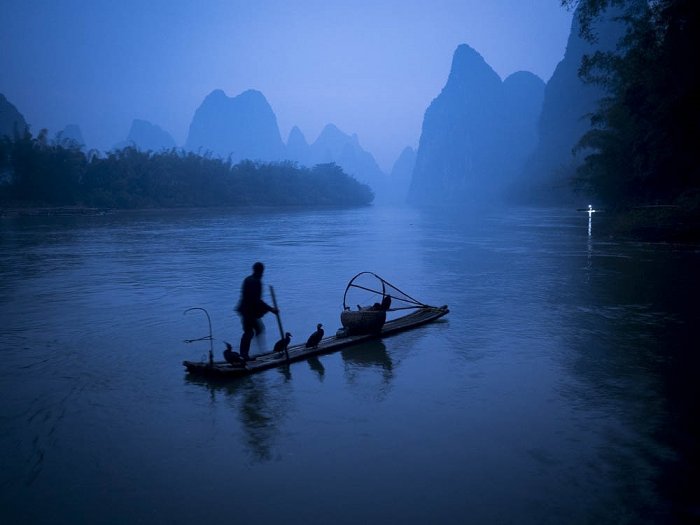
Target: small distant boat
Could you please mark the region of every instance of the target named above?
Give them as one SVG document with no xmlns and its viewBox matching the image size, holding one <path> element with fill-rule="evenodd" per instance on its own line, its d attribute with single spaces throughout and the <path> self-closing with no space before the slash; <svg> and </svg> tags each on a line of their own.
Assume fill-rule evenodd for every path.
<svg viewBox="0 0 700 525">
<path fill-rule="evenodd" d="M 306 348 L 305 344 L 299 344 L 288 347 L 287 352 L 270 352 L 256 356 L 255 360 L 233 364 L 226 361 L 184 361 L 183 364 L 189 374 L 214 378 L 230 378 L 241 377 L 273 368 L 289 363 L 332 352 L 370 341 L 394 335 L 434 321 L 450 313 L 447 305 L 437 307 L 424 304 L 412 298 L 374 273 L 368 272 L 361 272 L 351 279 L 346 288 L 341 319 L 342 328 L 334 335 L 322 339 L 317 347 Z M 375 295 L 379 300 L 371 305 L 359 306 L 354 310 L 348 306 L 349 296 L 352 292 L 360 290 Z M 409 313 L 387 321 L 387 313 L 404 310 L 414 310 Z M 368 279 L 375 282 L 368 283 Z"/>
</svg>

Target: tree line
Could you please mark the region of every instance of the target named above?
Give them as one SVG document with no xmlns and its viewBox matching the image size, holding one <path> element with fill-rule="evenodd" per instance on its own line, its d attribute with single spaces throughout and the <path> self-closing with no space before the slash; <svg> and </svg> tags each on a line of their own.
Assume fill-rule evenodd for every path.
<svg viewBox="0 0 700 525">
<path fill-rule="evenodd" d="M 46 129 L 34 137 L 28 130 L 20 136 L 0 138 L 0 203 L 11 206 L 73 206 L 126 209 L 149 208 L 276 206 L 358 206 L 370 204 L 374 197 L 370 187 L 355 180 L 334 163 L 317 165 L 311 168 L 303 167 L 291 162 L 268 163 L 245 161 L 235 164 L 228 160 L 174 149 L 160 152 L 145 152 L 133 147 L 114 150 L 103 155 L 95 151 L 84 151 L 78 144 L 67 141 L 48 141 Z"/>
<path fill-rule="evenodd" d="M 697 52 L 700 47 L 700 6 L 697 0 L 562 0 L 562 5 L 570 8 L 577 7 L 582 36 L 594 42 L 593 21 L 610 9 L 620 13 L 619 17 L 626 25 L 626 34 L 613 52 L 598 52 L 584 58 L 579 72 L 584 81 L 602 85 L 607 93 L 591 117 L 591 129 L 581 139 L 576 148 L 585 154 L 585 161 L 578 170 L 575 183 L 611 208 L 660 204 L 676 204 L 700 213 L 700 174 L 697 149 L 700 126 L 700 105 L 697 101 L 700 91 Z"/>
</svg>

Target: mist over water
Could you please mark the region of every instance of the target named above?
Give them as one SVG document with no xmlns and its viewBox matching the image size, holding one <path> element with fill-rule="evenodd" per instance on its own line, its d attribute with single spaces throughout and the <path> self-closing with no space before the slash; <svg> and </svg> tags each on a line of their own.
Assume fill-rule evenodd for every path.
<svg viewBox="0 0 700 525">
<path fill-rule="evenodd" d="M 4 523 L 245 523 L 645 523 L 672 522 L 690 515 L 690 488 L 698 473 L 694 417 L 700 396 L 692 374 L 699 363 L 689 349 L 698 347 L 698 283 L 685 278 L 698 266 L 698 248 L 632 243 L 596 237 L 596 215 L 589 236 L 587 215 L 570 210 L 512 209 L 454 213 L 449 210 L 368 208 L 344 211 L 252 212 L 198 211 L 120 213 L 99 217 L 30 217 L 0 220 L 0 350 L 2 354 L 0 420 L 0 517 Z M 345 284 L 359 271 L 372 270 L 422 302 L 451 307 L 445 320 L 396 336 L 225 384 L 188 378 L 181 360 L 205 358 L 209 343 L 182 343 L 208 334 L 206 317 L 188 307 L 206 307 L 212 318 L 215 354 L 220 360 L 226 339 L 237 348 L 241 330 L 234 310 L 241 282 L 257 259 L 266 263 L 265 285 L 274 285 L 284 326 L 299 344 L 322 322 L 328 335 L 338 328 Z M 273 317 L 266 316 L 266 345 L 251 352 L 271 349 L 279 334 Z"/>
</svg>

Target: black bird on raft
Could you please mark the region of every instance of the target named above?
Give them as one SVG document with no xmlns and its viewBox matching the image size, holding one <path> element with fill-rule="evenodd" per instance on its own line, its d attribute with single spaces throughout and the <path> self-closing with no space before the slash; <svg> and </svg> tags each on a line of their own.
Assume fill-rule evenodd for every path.
<svg viewBox="0 0 700 525">
<path fill-rule="evenodd" d="M 288 331 L 285 335 L 285 337 L 276 342 L 273 349 L 274 352 L 282 352 L 286 350 L 290 342 L 292 336 Z"/>
<path fill-rule="evenodd" d="M 226 348 L 223 353 L 224 358 L 227 362 L 233 366 L 245 366 L 245 361 L 238 352 L 233 351 L 233 348 L 231 344 L 225 341 Z"/>
<path fill-rule="evenodd" d="M 324 334 L 324 331 L 320 322 L 317 326 L 317 330 L 310 335 L 306 343 L 306 348 L 316 348 L 320 342 Z"/>
</svg>

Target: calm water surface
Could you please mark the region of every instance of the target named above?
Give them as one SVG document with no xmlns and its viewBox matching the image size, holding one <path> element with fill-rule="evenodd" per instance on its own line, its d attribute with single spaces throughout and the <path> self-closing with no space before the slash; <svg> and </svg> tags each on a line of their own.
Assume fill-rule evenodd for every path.
<svg viewBox="0 0 700 525">
<path fill-rule="evenodd" d="M 201 211 L 125 214 L 90 217 L 0 218 L 0 353 L 0 523 L 210 523 L 534 523 L 684 523 L 699 519 L 697 401 L 699 298 L 697 247 L 641 244 L 597 238 L 595 224 L 588 237 L 586 216 L 569 210 L 512 210 L 457 216 L 450 212 L 370 208 L 358 210 L 273 213 Z M 182 313 L 189 307 L 204 307 L 211 313 L 217 358 L 228 339 L 237 345 L 241 329 L 233 311 L 241 281 L 256 259 L 266 262 L 265 284 L 274 284 L 284 326 L 301 343 L 321 321 L 330 334 L 338 327 L 344 285 L 357 272 L 371 269 L 425 303 L 451 306 L 446 320 L 398 336 L 224 384 L 188 378 L 181 360 L 205 358 L 208 342 L 185 344 L 183 340 L 207 335 L 207 320 L 201 312 Z M 277 340 L 276 322 L 268 315 L 265 350 Z"/>
</svg>

